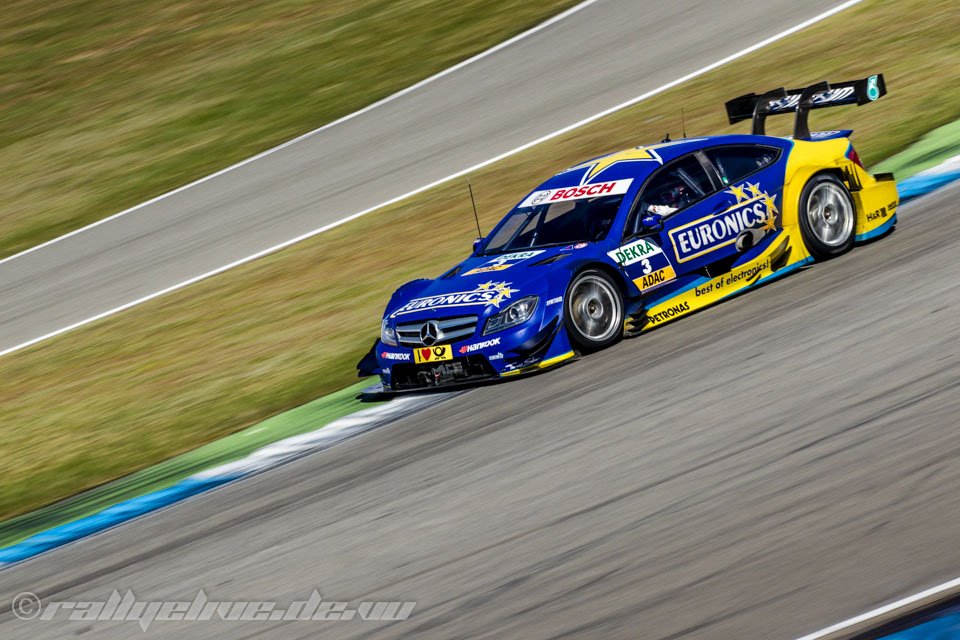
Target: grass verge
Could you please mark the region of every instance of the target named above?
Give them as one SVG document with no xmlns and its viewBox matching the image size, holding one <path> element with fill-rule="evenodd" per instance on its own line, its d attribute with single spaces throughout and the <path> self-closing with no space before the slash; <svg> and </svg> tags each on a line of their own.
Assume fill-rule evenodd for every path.
<svg viewBox="0 0 960 640">
<path fill-rule="evenodd" d="M 927 133 L 922 139 L 908 148 L 892 157 L 885 160 L 876 167 L 876 171 L 894 172 L 899 179 L 903 179 L 935 166 L 955 156 L 960 155 L 960 119 Z"/>
<path fill-rule="evenodd" d="M 467 253 L 473 236 L 469 201 L 460 183 L 445 185 L 338 228 L 292 248 L 4 359 L 0 404 L 0 458 L 5 462 L 0 494 L 0 519 L 21 513 L 184 452 L 353 382 L 354 365 L 376 336 L 382 307 L 395 286 L 412 277 L 436 274 Z M 676 133 L 677 105 L 685 105 L 689 135 L 727 132 L 722 104 L 726 99 L 753 90 L 832 79 L 848 80 L 883 71 L 891 94 L 869 107 L 816 111 L 811 118 L 816 129 L 855 127 L 858 150 L 867 162 L 892 155 L 937 126 L 957 120 L 960 107 L 960 7 L 952 0 L 872 0 L 669 92 L 476 173 L 472 178 L 486 229 L 533 185 L 558 169 L 603 152 L 660 139 L 668 128 Z M 786 134 L 790 118 L 769 122 Z"/>
<path fill-rule="evenodd" d="M 169 190 L 358 109 L 487 48 L 573 5 L 576 0 L 548 0 L 532 3 L 521 0 L 255 0 L 193 0 L 189 2 L 138 2 L 111 0 L 11 0 L 0 15 L 0 187 L 0 256 L 11 254 Z M 430 55 L 423 56 L 424 43 L 429 43 Z"/>
<path fill-rule="evenodd" d="M 342 417 L 373 405 L 359 402 L 355 397 L 369 382 L 361 382 L 269 418 L 245 429 L 125 477 L 7 521 L 0 523 L 0 547 L 8 546 L 34 534 L 94 513 L 125 500 L 168 487 L 197 472 L 240 459 L 262 447 L 282 439 L 313 431 Z"/>
</svg>

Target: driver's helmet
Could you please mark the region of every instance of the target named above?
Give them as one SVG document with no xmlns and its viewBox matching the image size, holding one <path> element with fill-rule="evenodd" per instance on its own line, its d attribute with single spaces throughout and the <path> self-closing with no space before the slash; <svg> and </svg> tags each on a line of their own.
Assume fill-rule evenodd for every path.
<svg viewBox="0 0 960 640">
<path fill-rule="evenodd" d="M 684 207 L 690 199 L 690 191 L 686 185 L 682 182 L 678 182 L 668 188 L 663 189 L 660 193 L 661 204 L 668 206 L 676 210 Z"/>
</svg>

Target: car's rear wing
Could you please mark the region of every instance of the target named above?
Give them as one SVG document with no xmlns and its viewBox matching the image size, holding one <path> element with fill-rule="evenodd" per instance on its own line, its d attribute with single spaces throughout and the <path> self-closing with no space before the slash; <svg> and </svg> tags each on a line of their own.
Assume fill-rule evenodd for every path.
<svg viewBox="0 0 960 640">
<path fill-rule="evenodd" d="M 831 84 L 825 81 L 802 89 L 789 89 L 779 88 L 760 95 L 752 93 L 735 98 L 725 103 L 730 124 L 752 118 L 752 134 L 764 136 L 766 116 L 796 112 L 794 139 L 810 139 L 808 120 L 809 110 L 815 109 L 855 104 L 862 105 L 876 100 L 887 93 L 883 75 L 877 74 L 861 80 L 843 82 Z"/>
</svg>

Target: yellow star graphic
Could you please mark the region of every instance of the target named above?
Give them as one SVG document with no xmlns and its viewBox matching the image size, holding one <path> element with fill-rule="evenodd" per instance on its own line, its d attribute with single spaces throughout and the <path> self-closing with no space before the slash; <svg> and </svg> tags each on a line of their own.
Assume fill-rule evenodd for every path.
<svg viewBox="0 0 960 640">
<path fill-rule="evenodd" d="M 775 200 L 772 196 L 765 195 L 762 200 L 767 209 L 768 215 L 772 215 L 778 213 L 778 210 L 775 204 Z"/>
<path fill-rule="evenodd" d="M 731 186 L 727 191 L 736 197 L 738 205 L 742 200 L 749 199 L 746 194 L 742 185 L 738 186 Z"/>
<path fill-rule="evenodd" d="M 478 290 L 487 290 L 495 286 L 493 282 L 492 281 L 488 281 L 487 283 L 478 284 L 477 287 Z"/>
<path fill-rule="evenodd" d="M 747 183 L 747 190 L 751 192 L 754 198 L 760 197 L 763 192 L 760 189 L 758 183 Z"/>
<path fill-rule="evenodd" d="M 655 150 L 670 143 L 648 146 L 641 146 L 614 153 L 571 167 L 568 171 L 590 167 L 581 181 L 583 185 L 608 168 L 621 162 L 650 161 L 662 164 L 662 160 Z"/>
<path fill-rule="evenodd" d="M 776 219 L 774 214 L 768 209 L 766 217 L 763 223 L 760 228 L 766 231 L 776 231 Z"/>
<path fill-rule="evenodd" d="M 512 289 L 509 287 L 509 283 L 502 282 L 497 284 L 494 288 L 498 292 L 498 297 L 503 298 L 510 298 L 512 293 L 518 292 L 519 290 Z"/>
</svg>

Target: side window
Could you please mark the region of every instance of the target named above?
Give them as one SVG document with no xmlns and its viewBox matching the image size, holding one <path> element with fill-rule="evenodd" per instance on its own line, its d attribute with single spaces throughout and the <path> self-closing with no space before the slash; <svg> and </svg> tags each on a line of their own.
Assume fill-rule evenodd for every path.
<svg viewBox="0 0 960 640">
<path fill-rule="evenodd" d="M 706 150 L 705 153 L 709 160 L 716 166 L 722 182 L 726 185 L 736 182 L 766 166 L 774 163 L 779 155 L 779 150 L 773 147 L 745 146 L 727 146 Z"/>
<path fill-rule="evenodd" d="M 639 206 L 634 209 L 632 221 L 628 226 L 628 232 L 632 233 L 642 217 L 649 213 L 653 213 L 666 216 L 692 205 L 714 191 L 710 179 L 699 160 L 693 155 L 688 155 L 665 166 L 654 175 L 644 188 L 639 201 Z"/>
<path fill-rule="evenodd" d="M 521 228 L 529 222 L 532 211 L 524 212 L 515 210 L 503 223 L 499 229 L 488 241 L 485 247 L 484 251 L 488 252 L 502 249 L 513 237 Z"/>
</svg>

